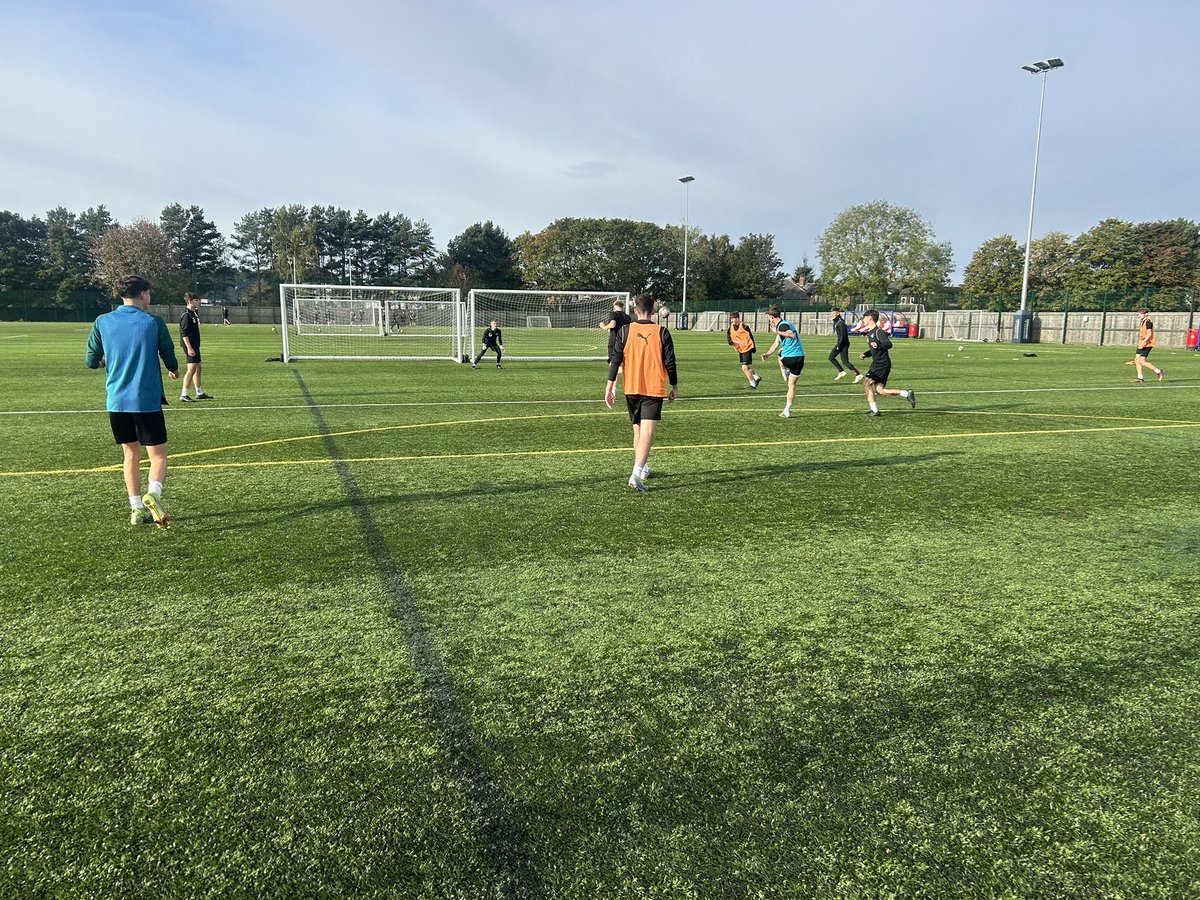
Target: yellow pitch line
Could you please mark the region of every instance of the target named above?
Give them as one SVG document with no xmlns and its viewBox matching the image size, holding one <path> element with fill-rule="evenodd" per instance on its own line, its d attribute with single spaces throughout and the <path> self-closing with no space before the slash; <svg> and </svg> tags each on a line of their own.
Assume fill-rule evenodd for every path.
<svg viewBox="0 0 1200 900">
<path fill-rule="evenodd" d="M 545 414 L 465 419 L 394 425 L 297 436 L 173 453 L 171 458 L 178 459 L 251 448 L 358 435 L 461 425 L 473 425 L 553 419 L 600 417 L 610 415 L 610 410 L 579 413 Z M 965 415 L 1017 416 L 1141 422 L 1160 424 L 1195 424 L 1176 420 L 1147 419 L 1134 417 L 1022 412 L 999 412 L 964 410 L 935 410 L 942 414 Z M 746 407 L 704 408 L 673 408 L 672 416 L 680 414 L 747 413 Z M 795 413 L 854 413 L 860 410 L 818 408 L 792 408 Z M 107 471 L 114 467 L 97 467 L 96 471 Z M 750 412 L 765 412 L 763 409 Z M 2 477 L 11 473 L 0 473 Z"/>
<path fill-rule="evenodd" d="M 1070 435 L 1112 432 L 1147 431 L 1200 427 L 1200 423 L 1156 424 L 1083 428 L 970 432 L 935 434 L 818 438 L 781 440 L 662 445 L 655 448 L 655 454 L 681 450 L 701 450 L 872 443 L 928 441 L 1016 436 Z M 328 465 L 334 462 L 363 463 L 538 457 L 631 452 L 628 446 L 617 447 L 552 449 L 521 451 L 497 451 L 474 453 L 359 457 L 264 461 L 185 464 L 171 467 L 176 470 L 252 468 L 305 465 Z M 66 475 L 117 471 L 121 466 L 107 466 L 98 468 L 11 472 L 0 472 L 0 477 Z"/>
</svg>

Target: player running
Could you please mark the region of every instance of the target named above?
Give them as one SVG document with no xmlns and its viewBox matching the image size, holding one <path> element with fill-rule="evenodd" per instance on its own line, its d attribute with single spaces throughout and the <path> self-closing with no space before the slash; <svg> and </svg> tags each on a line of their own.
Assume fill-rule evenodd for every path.
<svg viewBox="0 0 1200 900">
<path fill-rule="evenodd" d="M 886 387 L 891 368 L 889 353 L 892 343 L 887 330 L 879 326 L 880 316 L 878 311 L 872 309 L 863 314 L 863 321 L 868 330 L 866 333 L 869 349 L 860 355 L 860 359 L 871 358 L 872 362 L 866 374 L 864 388 L 869 407 L 868 416 L 876 417 L 880 415 L 875 395 L 898 396 L 907 399 L 913 409 L 916 405 L 915 391 L 890 389 Z"/>
<path fill-rule="evenodd" d="M 776 336 L 771 348 L 761 356 L 765 361 L 778 349 L 781 368 L 788 385 L 784 409 L 778 414 L 782 418 L 790 418 L 795 394 L 797 380 L 803 370 L 805 358 L 803 346 L 797 329 L 793 324 L 783 319 L 779 305 L 771 305 L 767 311 L 769 327 Z"/>
<path fill-rule="evenodd" d="M 180 343 L 185 355 L 186 369 L 182 383 L 180 401 L 191 402 L 215 399 L 203 391 L 201 381 L 202 363 L 200 349 L 200 318 L 198 313 L 200 298 L 196 293 L 188 292 L 184 295 L 186 309 L 179 323 Z M 196 395 L 194 399 L 188 395 L 189 384 L 194 386 Z"/>
<path fill-rule="evenodd" d="M 831 315 L 835 344 L 828 357 L 830 363 L 836 368 L 838 373 L 833 380 L 837 381 L 845 377 L 847 369 L 855 374 L 854 384 L 862 382 L 864 375 L 849 361 L 849 346 L 848 327 L 840 309 L 832 308 Z"/>
<path fill-rule="evenodd" d="M 492 320 L 482 336 L 480 352 L 472 363 L 472 368 L 477 368 L 480 361 L 488 350 L 495 352 L 496 356 L 496 365 L 498 369 L 502 368 L 501 361 L 503 349 L 502 332 L 498 325 L 497 320 Z"/>
<path fill-rule="evenodd" d="M 753 334 L 743 320 L 740 313 L 735 311 L 730 313 L 730 324 L 727 330 L 727 341 L 738 353 L 742 371 L 748 379 L 750 389 L 756 389 L 762 380 L 762 376 L 757 374 L 753 369 L 752 364 L 756 350 Z"/>
<path fill-rule="evenodd" d="M 661 418 L 663 398 L 672 403 L 678 395 L 678 383 L 674 348 L 671 335 L 667 328 L 652 321 L 655 300 L 647 293 L 634 298 L 637 320 L 623 327 L 618 333 L 605 390 L 605 403 L 610 409 L 614 407 L 617 372 L 623 367 L 623 388 L 633 432 L 634 463 L 628 484 L 630 489 L 646 494 L 645 480 L 650 474 L 648 459 L 652 448 L 655 429 Z"/>
</svg>

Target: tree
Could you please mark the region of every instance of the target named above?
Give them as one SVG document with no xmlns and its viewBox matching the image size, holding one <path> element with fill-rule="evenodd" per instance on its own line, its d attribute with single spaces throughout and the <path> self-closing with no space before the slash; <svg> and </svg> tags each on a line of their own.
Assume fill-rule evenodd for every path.
<svg viewBox="0 0 1200 900">
<path fill-rule="evenodd" d="M 500 289 L 518 288 L 520 282 L 516 272 L 514 244 L 503 231 L 489 220 L 471 226 L 449 242 L 443 264 L 446 269 L 457 268 L 457 277 L 469 282 L 469 287 Z"/>
<path fill-rule="evenodd" d="M 273 261 L 276 273 L 281 280 L 293 283 L 303 283 L 311 270 L 317 267 L 317 252 L 315 226 L 309 219 L 306 209 L 300 204 L 292 204 L 272 210 L 269 234 L 274 257 Z"/>
<path fill-rule="evenodd" d="M 757 299 L 773 298 L 779 295 L 781 279 L 785 276 L 781 268 L 782 261 L 774 249 L 774 236 L 769 234 L 751 234 L 742 237 L 734 248 L 729 259 L 730 274 L 734 296 Z"/>
<path fill-rule="evenodd" d="M 1139 288 L 1139 269 L 1141 245 L 1137 231 L 1132 223 L 1114 218 L 1109 218 L 1102 221 L 1076 239 L 1073 245 L 1073 262 L 1066 274 L 1066 287 L 1075 295 L 1129 294 Z M 1132 297 L 1121 305 L 1131 307 L 1140 302 L 1140 297 Z"/>
<path fill-rule="evenodd" d="M 937 242 L 931 227 L 916 211 L 881 201 L 873 201 L 850 207 L 842 212 L 819 238 L 818 248 L 825 291 L 855 294 L 885 294 L 890 284 L 898 284 L 920 292 L 930 291 L 946 285 L 953 263 L 950 242 Z"/>
<path fill-rule="evenodd" d="M 963 293 L 979 297 L 995 294 L 1013 294 L 1020 293 L 1024 267 L 1024 251 L 1012 236 L 1007 234 L 987 240 L 978 247 L 964 270 Z"/>
<path fill-rule="evenodd" d="M 159 224 L 138 218 L 126 226 L 116 226 L 110 229 L 97 240 L 95 247 L 96 264 L 95 277 L 106 287 L 115 294 L 118 282 L 127 275 L 139 275 L 150 281 L 153 286 L 160 286 L 180 270 L 174 249 L 169 238 Z"/>
<path fill-rule="evenodd" d="M 806 255 L 802 260 L 802 263 L 796 267 L 793 273 L 793 280 L 800 284 L 810 284 L 816 281 L 816 272 L 810 264 Z"/>
<path fill-rule="evenodd" d="M 1139 276 L 1142 283 L 1155 294 L 1155 306 L 1162 308 L 1168 305 L 1183 306 L 1183 297 L 1200 286 L 1200 229 L 1194 222 L 1180 218 L 1175 220 L 1140 223 L 1135 228 L 1140 244 Z"/>
<path fill-rule="evenodd" d="M 40 283 L 41 274 L 45 269 L 46 224 L 36 216 L 28 220 L 13 212 L 0 211 L 0 293 L 10 291 L 32 288 Z"/>
<path fill-rule="evenodd" d="M 653 223 L 621 219 L 583 219 L 566 218 L 557 220 L 537 234 L 524 233 L 514 241 L 522 282 L 535 290 L 581 290 L 642 292 L 647 290 L 666 298 L 682 266 L 676 267 L 675 254 L 682 256 L 682 232 L 676 232 L 680 239 L 677 243 L 670 232 Z"/>
<path fill-rule="evenodd" d="M 165 207 L 160 216 L 160 224 L 173 248 L 181 271 L 191 287 L 210 286 L 214 277 L 225 270 L 225 241 L 214 223 L 205 219 L 203 208 L 193 205 L 186 209 L 177 203 Z"/>
<path fill-rule="evenodd" d="M 264 274 L 274 269 L 274 253 L 271 241 L 271 228 L 273 220 L 273 210 L 269 208 L 263 209 L 245 214 L 235 225 L 231 244 L 234 257 L 248 273 L 254 276 L 255 282 L 250 294 L 254 297 L 262 296 L 265 288 Z"/>
<path fill-rule="evenodd" d="M 1073 262 L 1073 249 L 1071 240 L 1065 232 L 1053 231 L 1031 242 L 1030 259 L 1030 293 L 1036 295 L 1043 295 L 1063 292 L 1066 287 L 1066 276 Z"/>
<path fill-rule="evenodd" d="M 39 279 L 42 284 L 55 291 L 55 303 L 65 305 L 71 303 L 74 295 L 89 287 L 89 278 L 92 268 L 92 257 L 88 241 L 76 215 L 61 206 L 47 212 L 45 247 L 43 266 Z"/>
</svg>

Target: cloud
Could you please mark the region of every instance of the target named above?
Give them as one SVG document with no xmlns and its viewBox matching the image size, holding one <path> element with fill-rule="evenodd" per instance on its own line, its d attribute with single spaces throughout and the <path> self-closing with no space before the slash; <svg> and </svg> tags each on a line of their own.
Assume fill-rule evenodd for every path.
<svg viewBox="0 0 1200 900">
<path fill-rule="evenodd" d="M 616 173 L 619 167 L 614 163 L 598 160 L 589 160 L 567 166 L 566 172 L 569 177 L 576 179 L 601 179 Z"/>
</svg>

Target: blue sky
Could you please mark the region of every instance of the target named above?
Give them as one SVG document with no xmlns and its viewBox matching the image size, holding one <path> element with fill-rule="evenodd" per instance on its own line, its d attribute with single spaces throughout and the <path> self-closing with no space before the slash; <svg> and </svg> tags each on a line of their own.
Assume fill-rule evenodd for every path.
<svg viewBox="0 0 1200 900">
<path fill-rule="evenodd" d="M 1048 80 L 1035 235 L 1058 229 L 1075 236 L 1109 215 L 1135 221 L 1200 216 L 1200 118 L 1194 114 L 1200 74 L 1200 4 L 1194 0 L 947 2 L 673 2 L 618 0 L 607 3 L 457 0 L 206 0 L 202 2 L 4 1 L 5 53 L 0 59 L 0 207 L 29 217 L 61 204 L 76 211 L 105 202 L 119 221 L 156 216 L 167 203 L 200 204 L 226 235 L 247 210 L 296 202 L 402 213 L 430 222 L 439 248 L 474 222 L 490 218 L 513 236 L 564 216 L 607 216 L 681 223 L 686 199 L 677 177 L 691 174 L 690 223 L 710 234 L 771 233 L 789 271 L 806 255 L 817 265 L 816 240 L 840 210 L 878 198 L 917 209 L 954 248 L 959 273 L 981 241 L 1006 232 L 1025 240 L 1040 81 L 1019 66 L 1054 55 L 1067 63 Z"/>
</svg>

